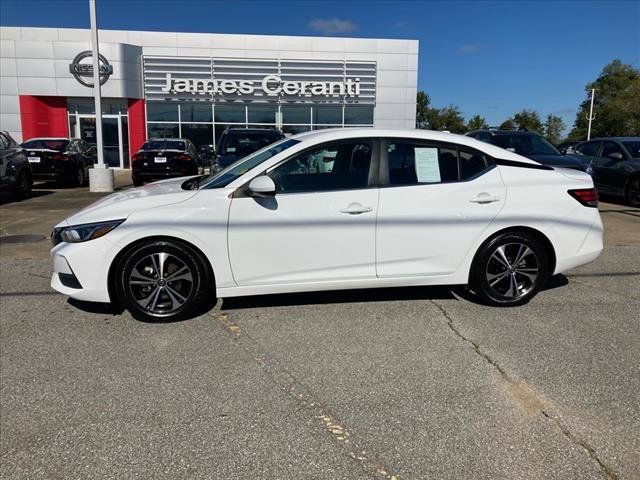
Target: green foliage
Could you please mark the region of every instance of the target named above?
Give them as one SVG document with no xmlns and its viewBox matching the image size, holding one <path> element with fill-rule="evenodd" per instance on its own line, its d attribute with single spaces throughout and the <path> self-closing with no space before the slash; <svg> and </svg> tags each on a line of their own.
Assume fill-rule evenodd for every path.
<svg viewBox="0 0 640 480">
<path fill-rule="evenodd" d="M 549 114 L 546 118 L 544 125 L 544 135 L 552 144 L 557 145 L 561 142 L 562 134 L 565 128 L 564 122 L 562 118 L 553 114 Z"/>
<path fill-rule="evenodd" d="M 428 128 L 428 117 L 430 101 L 428 94 L 423 91 L 418 91 L 417 96 L 416 121 L 416 128 L 424 129 Z"/>
<path fill-rule="evenodd" d="M 543 134 L 544 130 L 543 124 L 537 111 L 524 109 L 517 113 L 513 117 L 513 121 L 518 129 L 525 129 L 528 131 L 534 131 Z"/>
<path fill-rule="evenodd" d="M 517 127 L 512 119 L 508 119 L 504 121 L 499 127 L 500 130 L 513 130 Z"/>
<path fill-rule="evenodd" d="M 489 126 L 483 116 L 477 115 L 475 115 L 468 120 L 467 125 L 467 130 L 470 131 L 480 129 L 484 129 L 489 128 Z"/>
<path fill-rule="evenodd" d="M 568 138 L 572 140 L 586 140 L 588 125 L 587 117 L 589 113 L 591 89 L 595 89 L 594 114 L 595 118 L 592 123 L 591 137 L 622 136 L 640 136 L 640 70 L 617 59 L 604 67 L 598 78 L 585 87 L 586 97 L 579 107 L 573 127 Z"/>
</svg>

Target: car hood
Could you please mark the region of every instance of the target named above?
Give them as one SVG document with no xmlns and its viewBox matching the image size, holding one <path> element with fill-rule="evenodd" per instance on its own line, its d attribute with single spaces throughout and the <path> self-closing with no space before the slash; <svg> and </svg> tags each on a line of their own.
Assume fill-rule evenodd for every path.
<svg viewBox="0 0 640 480">
<path fill-rule="evenodd" d="M 584 168 L 584 163 L 579 159 L 571 156 L 565 155 L 528 155 L 527 157 L 540 163 L 544 165 L 555 167 L 568 168 L 575 168 L 577 167 Z"/>
<path fill-rule="evenodd" d="M 184 182 L 194 176 L 190 176 L 150 183 L 142 187 L 129 189 L 113 193 L 104 197 L 75 213 L 56 226 L 74 225 L 127 218 L 131 213 L 143 210 L 160 207 L 181 202 L 191 198 L 199 190 L 183 190 L 181 187 Z"/>
</svg>

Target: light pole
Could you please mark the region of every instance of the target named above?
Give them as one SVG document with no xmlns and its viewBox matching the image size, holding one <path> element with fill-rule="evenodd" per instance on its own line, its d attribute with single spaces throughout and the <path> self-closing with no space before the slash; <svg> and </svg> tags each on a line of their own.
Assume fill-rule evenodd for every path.
<svg viewBox="0 0 640 480">
<path fill-rule="evenodd" d="M 106 166 L 104 161 L 101 99 L 100 66 L 98 36 L 96 8 L 96 0 L 89 0 L 90 12 L 91 36 L 93 68 L 93 89 L 96 119 L 96 139 L 97 157 L 98 163 L 89 172 L 90 192 L 113 192 L 114 186 L 113 171 Z"/>
<path fill-rule="evenodd" d="M 590 140 L 591 134 L 591 129 L 592 121 L 596 118 L 593 114 L 594 99 L 595 93 L 595 89 L 591 89 L 591 93 L 590 108 L 589 114 L 587 117 L 588 123 L 588 127 L 587 140 Z"/>
</svg>

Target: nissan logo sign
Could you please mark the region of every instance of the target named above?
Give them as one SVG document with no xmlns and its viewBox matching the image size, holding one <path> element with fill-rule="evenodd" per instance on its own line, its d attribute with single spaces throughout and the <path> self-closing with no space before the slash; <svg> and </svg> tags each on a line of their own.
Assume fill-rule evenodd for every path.
<svg viewBox="0 0 640 480">
<path fill-rule="evenodd" d="M 69 66 L 70 71 L 78 82 L 87 87 L 93 87 L 93 67 L 92 63 L 81 63 L 86 59 L 92 60 L 92 51 L 83 51 L 77 55 Z M 113 68 L 102 54 L 99 54 L 99 71 L 100 85 L 103 85 L 113 73 Z"/>
</svg>

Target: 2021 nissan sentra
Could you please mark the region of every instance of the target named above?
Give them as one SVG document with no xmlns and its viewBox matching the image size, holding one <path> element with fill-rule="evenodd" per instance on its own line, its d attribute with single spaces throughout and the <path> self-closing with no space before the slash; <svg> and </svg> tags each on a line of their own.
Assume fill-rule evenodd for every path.
<svg viewBox="0 0 640 480">
<path fill-rule="evenodd" d="M 553 168 L 469 137 L 431 131 L 352 128 L 304 133 L 267 146 L 214 175 L 167 180 L 107 196 L 57 225 L 52 233 L 53 288 L 78 300 L 118 303 L 142 320 L 180 319 L 194 315 L 206 301 L 224 297 L 273 293 L 377 287 L 466 284 L 486 304 L 509 307 L 527 302 L 542 288 L 548 277 L 594 260 L 602 250 L 603 228 L 597 208 L 597 197 L 590 176 L 577 170 Z"/>
</svg>

